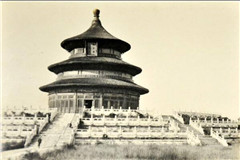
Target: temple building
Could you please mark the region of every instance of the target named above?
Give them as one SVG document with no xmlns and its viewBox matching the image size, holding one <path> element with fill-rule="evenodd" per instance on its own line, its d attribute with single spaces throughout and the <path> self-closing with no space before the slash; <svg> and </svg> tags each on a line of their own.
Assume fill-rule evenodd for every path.
<svg viewBox="0 0 240 160">
<path fill-rule="evenodd" d="M 99 17 L 100 11 L 96 9 L 94 12 L 94 18 L 90 27 L 87 31 L 81 34 L 63 41 L 60 45 L 70 53 L 70 57 L 66 60 L 49 66 L 49 70 L 58 75 L 56 81 L 50 84 L 40 87 L 40 90 L 49 93 L 49 108 L 42 110 L 40 108 L 35 110 L 30 106 L 29 110 L 23 108 L 3 111 L 3 116 L 1 132 L 3 133 L 0 138 L 5 150 L 16 149 L 16 145 L 26 148 L 11 155 L 7 150 L 3 155 L 4 159 L 24 159 L 25 154 L 40 149 L 41 153 L 47 151 L 53 151 L 57 148 L 64 148 L 64 146 L 94 144 L 137 144 L 138 146 L 149 144 L 167 144 L 203 146 L 208 145 L 220 148 L 218 145 L 227 146 L 240 143 L 239 122 L 234 121 L 227 117 L 216 114 L 195 112 L 176 112 L 172 115 L 161 115 L 161 112 L 154 114 L 139 108 L 139 102 L 140 96 L 149 92 L 148 89 L 141 87 L 133 82 L 133 77 L 143 71 L 138 67 L 125 62 L 121 59 L 121 55 L 130 50 L 130 45 L 126 42 L 114 37 L 105 30 L 101 24 Z M 42 138 L 42 142 L 41 146 L 36 139 Z"/>
<path fill-rule="evenodd" d="M 94 106 L 96 108 L 111 108 L 119 109 L 120 107 L 124 109 L 130 108 L 135 110 L 139 105 L 140 96 L 149 92 L 148 89 L 142 87 L 134 83 L 132 78 L 143 71 L 138 67 L 123 61 L 121 57 L 122 54 L 130 50 L 131 46 L 128 43 L 113 36 L 104 29 L 99 18 L 100 11 L 97 9 L 93 11 L 94 18 L 90 27 L 88 30 L 81 34 L 64 40 L 61 44 L 62 47 L 70 53 L 70 57 L 66 60 L 49 66 L 48 69 L 58 75 L 56 81 L 50 84 L 40 87 L 40 90 L 49 93 L 49 108 L 58 108 L 58 112 L 69 113 L 79 113 L 83 107 L 90 108 Z"/>
</svg>

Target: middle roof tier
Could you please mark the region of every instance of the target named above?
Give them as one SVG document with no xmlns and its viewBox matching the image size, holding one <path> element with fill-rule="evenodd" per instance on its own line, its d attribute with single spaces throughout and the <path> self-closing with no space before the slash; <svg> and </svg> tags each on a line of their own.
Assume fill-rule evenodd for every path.
<svg viewBox="0 0 240 160">
<path fill-rule="evenodd" d="M 48 69 L 56 74 L 66 71 L 81 70 L 85 70 L 83 69 L 90 70 L 95 70 L 95 69 L 99 70 L 103 70 L 118 71 L 127 73 L 132 75 L 133 76 L 137 75 L 138 74 L 142 72 L 141 68 L 130 64 L 119 59 L 106 57 L 79 57 L 77 58 L 71 58 L 61 62 L 53 64 L 48 67 Z"/>
</svg>

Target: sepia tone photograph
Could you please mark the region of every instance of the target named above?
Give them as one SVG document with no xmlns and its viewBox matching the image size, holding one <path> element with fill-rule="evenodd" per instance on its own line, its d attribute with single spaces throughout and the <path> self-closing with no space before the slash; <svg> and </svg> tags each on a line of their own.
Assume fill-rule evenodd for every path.
<svg viewBox="0 0 240 160">
<path fill-rule="evenodd" d="M 200 160 L 221 160 L 225 159 L 236 160 L 240 159 L 240 121 L 239 88 L 239 2 L 208 2 L 204 1 L 182 2 L 175 1 L 155 2 L 96 2 L 65 2 L 30 1 L 20 2 L 15 1 L 10 2 L 4 1 L 1 5 L 1 152 L 1 160 L 52 160 L 119 159 Z"/>
</svg>

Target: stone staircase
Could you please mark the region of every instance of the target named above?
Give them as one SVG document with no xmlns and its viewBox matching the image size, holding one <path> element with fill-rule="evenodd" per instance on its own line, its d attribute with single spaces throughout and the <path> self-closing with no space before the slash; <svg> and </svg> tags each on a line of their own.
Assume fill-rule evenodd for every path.
<svg viewBox="0 0 240 160">
<path fill-rule="evenodd" d="M 189 125 L 181 123 L 180 121 L 173 117 L 171 118 L 175 120 L 175 122 L 177 122 L 179 127 L 181 130 L 182 131 L 186 131 L 188 127 L 189 131 L 190 131 L 194 133 L 194 135 L 198 135 L 198 136 L 200 140 L 202 145 L 220 145 L 220 144 L 217 140 L 213 138 L 209 135 L 203 135 L 198 131 Z"/>
<path fill-rule="evenodd" d="M 200 135 L 199 138 L 203 146 L 204 145 L 220 145 L 220 144 L 217 140 L 213 138 L 209 135 Z"/>
<path fill-rule="evenodd" d="M 69 126 L 75 115 L 76 114 L 70 113 L 67 113 L 63 114 L 59 114 L 56 118 L 52 123 L 52 124 L 47 127 L 36 139 L 30 146 L 31 147 L 37 147 L 38 143 L 37 141 L 40 136 L 42 140 L 42 142 L 40 148 L 51 148 L 56 146 L 60 146 L 69 141 L 69 136 L 70 136 L 72 132 L 72 130 Z"/>
</svg>

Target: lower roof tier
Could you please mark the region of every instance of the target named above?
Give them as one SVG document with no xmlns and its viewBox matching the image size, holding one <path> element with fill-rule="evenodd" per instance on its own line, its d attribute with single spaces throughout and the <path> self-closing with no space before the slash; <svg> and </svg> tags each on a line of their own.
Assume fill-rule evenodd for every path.
<svg viewBox="0 0 240 160">
<path fill-rule="evenodd" d="M 149 92 L 149 90 L 134 83 L 130 82 L 123 81 L 115 79 L 101 78 L 80 78 L 78 79 L 67 79 L 59 80 L 47 85 L 40 87 L 40 90 L 45 92 L 49 92 L 60 89 L 75 88 L 75 89 L 82 88 L 103 88 L 122 89 L 127 89 L 138 92 L 140 94 L 145 94 Z"/>
<path fill-rule="evenodd" d="M 138 67 L 130 64 L 119 59 L 106 57 L 81 57 L 79 58 L 71 58 L 67 60 L 51 65 L 47 68 L 51 71 L 57 74 L 65 71 L 80 70 L 86 69 L 91 70 L 91 69 L 106 70 L 118 71 L 128 73 L 134 76 L 142 72 L 141 68 Z"/>
</svg>

